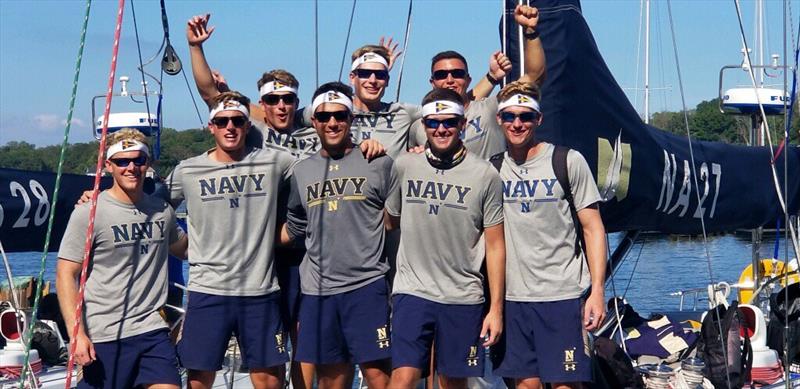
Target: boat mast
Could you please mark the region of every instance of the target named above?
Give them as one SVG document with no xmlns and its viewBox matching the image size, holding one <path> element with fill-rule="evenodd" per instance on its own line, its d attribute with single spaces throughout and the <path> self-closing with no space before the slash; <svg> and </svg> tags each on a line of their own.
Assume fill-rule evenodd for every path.
<svg viewBox="0 0 800 389">
<path fill-rule="evenodd" d="M 644 68 L 645 74 L 644 86 L 645 90 L 644 97 L 644 124 L 650 124 L 649 101 L 650 96 L 649 81 L 649 71 L 650 49 L 650 0 L 645 0 L 645 64 Z"/>
</svg>

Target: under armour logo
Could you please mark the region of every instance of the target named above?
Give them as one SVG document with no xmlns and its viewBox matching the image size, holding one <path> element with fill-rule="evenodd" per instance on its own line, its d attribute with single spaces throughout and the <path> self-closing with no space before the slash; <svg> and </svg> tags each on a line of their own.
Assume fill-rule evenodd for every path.
<svg viewBox="0 0 800 389">
<path fill-rule="evenodd" d="M 387 340 L 379 342 L 378 341 L 378 345 L 380 349 L 388 348 L 390 345 L 389 341 Z"/>
<path fill-rule="evenodd" d="M 435 174 L 444 175 L 444 170 L 438 169 L 436 169 L 435 172 Z"/>
<path fill-rule="evenodd" d="M 528 174 L 528 170 L 527 168 L 524 168 L 520 169 L 520 174 Z"/>
<path fill-rule="evenodd" d="M 569 364 L 565 364 L 564 367 L 565 371 L 576 371 L 576 365 L 575 363 L 571 363 Z"/>
<path fill-rule="evenodd" d="M 329 167 L 329 171 L 338 171 L 339 169 L 339 165 L 337 164 L 333 164 L 335 165 L 330 165 Z"/>
<path fill-rule="evenodd" d="M 471 359 L 467 361 L 467 365 L 470 366 L 477 366 L 478 362 L 477 359 Z"/>
</svg>

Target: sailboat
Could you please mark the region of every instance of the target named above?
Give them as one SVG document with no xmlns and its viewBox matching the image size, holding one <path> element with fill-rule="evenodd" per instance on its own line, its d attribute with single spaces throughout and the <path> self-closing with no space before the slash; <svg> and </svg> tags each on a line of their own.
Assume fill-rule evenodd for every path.
<svg viewBox="0 0 800 389">
<path fill-rule="evenodd" d="M 543 87 L 542 107 L 547 119 L 537 133 L 543 140 L 577 149 L 585 156 L 605 197 L 601 210 L 607 231 L 626 233 L 612 260 L 617 264 L 635 239 L 638 231 L 658 231 L 666 233 L 699 234 L 765 226 L 786 214 L 797 215 L 800 204 L 800 150 L 795 146 L 787 146 L 781 152 L 786 164 L 774 164 L 777 176 L 787 178 L 780 183 L 786 210 L 780 206 L 772 177 L 771 152 L 765 147 L 746 147 L 685 139 L 643 123 L 612 76 L 600 55 L 591 33 L 582 15 L 579 1 L 536 0 L 541 14 L 540 30 L 548 62 L 547 79 Z M 4 216 L 0 222 L 0 233 L 8 251 L 39 250 L 46 231 L 45 216 L 51 208 L 55 177 L 49 174 L 0 169 L 0 202 Z M 73 203 L 84 189 L 91 186 L 91 177 L 73 176 L 59 193 L 57 215 L 50 250 L 57 248 Z M 517 28 L 507 28 L 508 56 L 514 59 L 516 36 Z M 504 5 L 513 9 L 517 1 L 507 0 Z"/>
</svg>

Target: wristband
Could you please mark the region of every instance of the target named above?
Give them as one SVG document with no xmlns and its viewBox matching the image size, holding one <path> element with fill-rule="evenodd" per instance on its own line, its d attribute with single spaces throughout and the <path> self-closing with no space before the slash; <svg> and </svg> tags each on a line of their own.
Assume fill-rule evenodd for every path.
<svg viewBox="0 0 800 389">
<path fill-rule="evenodd" d="M 485 76 L 488 81 L 493 85 L 497 85 L 500 84 L 501 80 L 496 79 L 492 76 L 490 72 L 487 72 Z"/>
<path fill-rule="evenodd" d="M 523 36 L 525 39 L 534 40 L 538 38 L 539 38 L 539 34 L 538 30 L 533 30 L 532 32 L 528 32 L 528 31 L 527 27 L 523 35 Z"/>
</svg>

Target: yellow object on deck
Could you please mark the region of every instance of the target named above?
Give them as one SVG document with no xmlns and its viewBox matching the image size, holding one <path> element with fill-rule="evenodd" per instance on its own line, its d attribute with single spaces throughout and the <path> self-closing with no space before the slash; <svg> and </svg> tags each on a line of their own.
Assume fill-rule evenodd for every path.
<svg viewBox="0 0 800 389">
<path fill-rule="evenodd" d="M 754 290 L 753 273 L 753 265 L 749 264 L 742 272 L 738 281 L 738 298 L 741 303 L 748 304 L 752 302 Z M 759 263 L 758 273 L 762 280 L 767 280 L 775 277 L 784 275 L 784 262 L 772 259 L 761 259 Z M 788 284 L 800 282 L 800 275 L 796 273 L 788 275 Z M 779 282 L 782 287 L 786 286 L 786 280 L 782 279 Z"/>
</svg>

